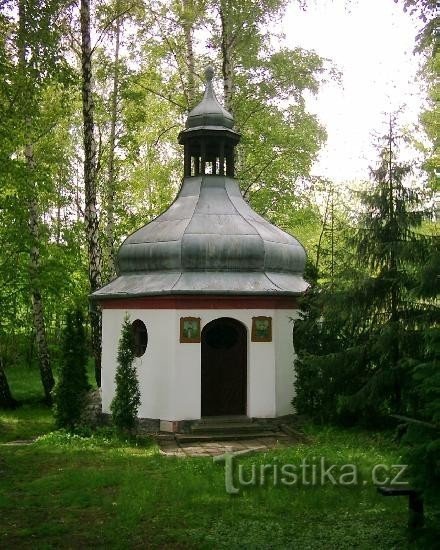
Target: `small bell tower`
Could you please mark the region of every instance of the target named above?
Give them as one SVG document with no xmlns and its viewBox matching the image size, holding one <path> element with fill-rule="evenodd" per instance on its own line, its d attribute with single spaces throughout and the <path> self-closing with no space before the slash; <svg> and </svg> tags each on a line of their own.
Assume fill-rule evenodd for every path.
<svg viewBox="0 0 440 550">
<path fill-rule="evenodd" d="M 179 143 L 184 145 L 184 177 L 207 175 L 219 175 L 233 178 L 235 171 L 234 159 L 236 146 L 240 139 L 240 134 L 233 130 L 234 121 L 232 115 L 221 106 L 215 95 L 212 82 L 214 74 L 214 69 L 210 65 L 205 71 L 206 80 L 204 97 L 200 103 L 189 113 L 184 130 L 179 135 Z"/>
</svg>

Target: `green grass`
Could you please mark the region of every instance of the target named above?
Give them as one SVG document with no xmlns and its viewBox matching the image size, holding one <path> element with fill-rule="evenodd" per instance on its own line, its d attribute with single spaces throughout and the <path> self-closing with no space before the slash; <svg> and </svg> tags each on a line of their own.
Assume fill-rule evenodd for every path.
<svg viewBox="0 0 440 550">
<path fill-rule="evenodd" d="M 223 465 L 214 462 L 209 458 L 172 458 L 161 456 L 155 443 L 147 439 L 132 441 L 121 440 L 109 430 L 100 430 L 89 438 L 58 432 L 47 433 L 29 446 L 0 446 L 0 547 L 5 548 L 138 548 L 265 549 L 269 548 L 326 549 L 399 549 L 407 547 L 407 502 L 405 498 L 389 499 L 379 496 L 370 481 L 371 468 L 377 463 L 400 464 L 400 452 L 387 435 L 309 425 L 306 429 L 309 442 L 290 448 L 236 458 L 249 478 L 252 466 L 293 464 L 298 466 L 304 458 L 311 464 L 319 463 L 320 456 L 337 465 L 353 462 L 359 469 L 359 483 L 352 487 L 298 484 L 291 487 L 275 485 L 271 476 L 260 486 L 242 488 L 239 495 L 228 495 L 225 490 Z M 37 382 L 31 379 L 26 394 L 26 383 L 18 375 L 11 383 L 17 396 L 19 385 L 23 384 L 22 395 L 33 396 L 27 405 L 6 416 L 8 425 L 15 426 L 14 433 L 24 436 L 53 429 L 50 411 L 38 403 Z"/>
<path fill-rule="evenodd" d="M 4 546 L 48 548 L 91 546 L 118 548 L 164 547 L 177 548 L 401 548 L 405 543 L 406 499 L 382 499 L 371 485 L 350 488 L 301 486 L 291 487 L 273 486 L 273 479 L 263 486 L 249 488 L 236 497 L 225 493 L 223 467 L 207 458 L 180 459 L 161 457 L 154 443 L 147 441 L 134 445 L 102 433 L 89 438 L 56 433 L 45 436 L 29 447 L 3 447 L 0 468 L 3 472 L 0 482 L 0 532 Z M 392 463 L 398 456 L 381 438 L 373 438 L 361 433 L 348 433 L 332 429 L 312 432 L 313 443 L 289 449 L 243 457 L 238 460 L 249 472 L 252 464 L 299 464 L 302 459 L 324 456 L 339 465 L 349 459 L 366 471 L 376 462 Z"/>
<path fill-rule="evenodd" d="M 12 411 L 0 409 L 0 442 L 5 442 L 20 439 L 27 439 L 47 433 L 54 429 L 54 421 L 52 411 L 43 402 L 44 394 L 38 369 L 21 366 L 14 366 L 7 369 L 6 373 L 11 390 L 15 399 L 21 404 L 16 410 Z M 88 366 L 88 377 L 90 385 L 95 386 L 93 367 L 90 363 Z M 55 371 L 55 379 L 58 375 Z"/>
</svg>

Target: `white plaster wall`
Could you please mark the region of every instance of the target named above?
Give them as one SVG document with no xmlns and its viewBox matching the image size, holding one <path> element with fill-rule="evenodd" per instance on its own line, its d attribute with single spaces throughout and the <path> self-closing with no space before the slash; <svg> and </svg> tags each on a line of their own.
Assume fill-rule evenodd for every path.
<svg viewBox="0 0 440 550">
<path fill-rule="evenodd" d="M 103 325 L 102 386 L 103 412 L 110 413 L 110 404 L 115 392 L 115 385 L 114 381 L 117 363 L 117 350 L 124 316 L 128 313 L 131 320 L 140 319 L 145 323 L 148 333 L 148 345 L 145 353 L 141 358 L 135 358 L 141 394 L 141 405 L 137 415 L 142 418 L 173 418 L 173 408 L 172 395 L 169 390 L 173 383 L 173 367 L 175 360 L 175 347 L 172 336 L 179 330 L 175 325 L 175 316 L 173 310 L 115 310 L 103 309 Z"/>
<path fill-rule="evenodd" d="M 183 344 L 179 343 L 180 317 L 192 316 L 201 317 L 201 329 L 212 320 L 222 317 L 231 317 L 243 323 L 247 330 L 248 365 L 247 382 L 247 415 L 251 417 L 273 417 L 293 412 L 290 404 L 293 394 L 293 363 L 292 324 L 288 319 L 296 314 L 294 310 L 257 309 L 253 310 L 139 310 L 115 310 L 103 309 L 102 393 L 103 399 L 103 412 L 109 413 L 115 389 L 114 381 L 117 361 L 117 349 L 124 317 L 127 312 L 132 320 L 141 319 L 148 329 L 148 345 L 145 355 L 136 359 L 141 393 L 141 404 L 138 417 L 168 420 L 188 420 L 200 418 L 201 404 L 201 343 Z M 252 316 L 270 316 L 273 320 L 273 342 L 251 342 Z"/>
<path fill-rule="evenodd" d="M 293 325 L 293 321 L 297 316 L 297 310 L 280 310 L 276 311 L 273 321 L 273 332 L 276 354 L 276 407 L 275 416 L 283 416 L 294 412 L 291 402 L 294 395 L 294 349 L 292 335 Z"/>
</svg>

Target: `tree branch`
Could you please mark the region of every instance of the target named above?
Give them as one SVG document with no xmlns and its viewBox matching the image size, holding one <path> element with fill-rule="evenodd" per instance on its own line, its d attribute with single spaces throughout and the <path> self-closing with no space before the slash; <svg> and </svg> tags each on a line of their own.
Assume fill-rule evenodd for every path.
<svg viewBox="0 0 440 550">
<path fill-rule="evenodd" d="M 243 193 L 243 197 L 244 199 L 247 195 L 247 194 L 250 189 L 257 181 L 261 176 L 264 171 L 273 163 L 275 159 L 274 158 L 270 158 L 268 162 L 264 164 L 264 165 L 260 171 L 256 176 L 254 179 L 248 186 Z"/>
<path fill-rule="evenodd" d="M 137 84 L 143 89 L 159 97 L 168 101 L 181 109 L 185 110 L 187 108 L 186 107 L 178 102 L 177 102 L 170 97 L 163 94 L 153 89 L 138 82 Z"/>
<path fill-rule="evenodd" d="M 137 4 L 133 3 L 126 9 L 121 12 L 118 13 L 111 18 L 104 27 L 101 32 L 96 42 L 92 48 L 91 49 L 91 54 L 92 56 L 95 50 L 98 46 L 106 32 L 109 28 L 117 19 L 130 12 L 136 5 Z"/>
<path fill-rule="evenodd" d="M 154 142 L 154 146 L 156 147 L 161 137 L 166 133 L 172 129 L 180 126 L 179 124 L 175 124 L 165 129 L 161 132 L 159 134 Z"/>
</svg>

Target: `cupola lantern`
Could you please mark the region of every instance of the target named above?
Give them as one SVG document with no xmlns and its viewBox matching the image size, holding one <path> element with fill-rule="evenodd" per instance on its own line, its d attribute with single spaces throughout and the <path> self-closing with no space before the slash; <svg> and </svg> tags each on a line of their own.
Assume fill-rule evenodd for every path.
<svg viewBox="0 0 440 550">
<path fill-rule="evenodd" d="M 184 145 L 184 177 L 195 176 L 208 174 L 217 175 L 226 175 L 234 178 L 234 149 L 240 138 L 240 134 L 233 130 L 234 121 L 232 115 L 221 106 L 216 97 L 213 88 L 214 69 L 209 66 L 205 71 L 206 83 L 204 96 L 202 100 L 188 115 L 185 129 L 179 135 L 179 143 Z"/>
</svg>

